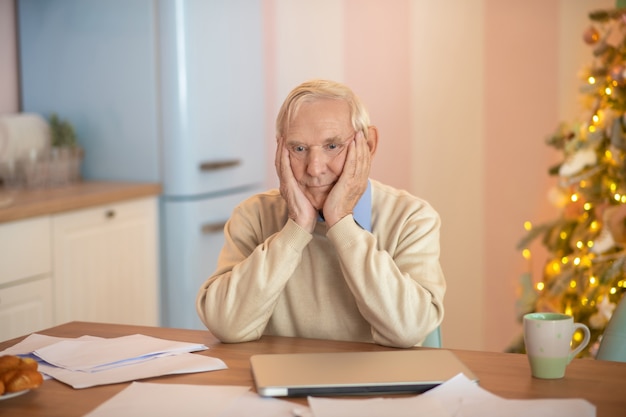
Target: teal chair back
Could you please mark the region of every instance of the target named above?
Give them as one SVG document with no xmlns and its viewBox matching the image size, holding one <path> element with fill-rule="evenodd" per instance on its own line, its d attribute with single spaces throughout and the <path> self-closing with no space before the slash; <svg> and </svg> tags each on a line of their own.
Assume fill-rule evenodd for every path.
<svg viewBox="0 0 626 417">
<path fill-rule="evenodd" d="M 442 340 L 440 327 L 438 326 L 437 328 L 428 335 L 422 344 L 423 347 L 441 348 L 442 346 Z"/>
<path fill-rule="evenodd" d="M 623 296 L 622 299 L 615 310 L 606 328 L 601 340 L 596 359 L 603 360 L 621 362 L 626 362 L 626 296 Z"/>
</svg>

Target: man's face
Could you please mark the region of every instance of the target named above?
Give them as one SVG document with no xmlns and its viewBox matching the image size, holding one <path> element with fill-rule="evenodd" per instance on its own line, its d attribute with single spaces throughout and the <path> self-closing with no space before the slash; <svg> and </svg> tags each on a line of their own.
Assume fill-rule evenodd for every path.
<svg viewBox="0 0 626 417">
<path fill-rule="evenodd" d="M 355 132 L 350 121 L 350 113 L 348 104 L 343 100 L 321 99 L 303 103 L 292 120 L 285 135 L 285 143 L 289 151 L 292 170 L 295 177 L 305 195 L 316 209 L 321 210 L 329 193 L 343 171 L 347 153 L 348 143 L 354 139 Z"/>
</svg>

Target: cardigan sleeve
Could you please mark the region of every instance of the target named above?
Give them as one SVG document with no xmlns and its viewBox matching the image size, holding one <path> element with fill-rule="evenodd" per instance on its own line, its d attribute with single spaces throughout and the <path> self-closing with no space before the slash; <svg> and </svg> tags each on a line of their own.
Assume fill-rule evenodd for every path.
<svg viewBox="0 0 626 417">
<path fill-rule="evenodd" d="M 258 240 L 259 233 L 255 228 L 262 222 L 251 222 L 248 214 L 236 209 L 225 227 L 225 243 L 219 256 L 217 270 L 200 288 L 196 301 L 196 309 L 202 321 L 217 338 L 224 342 L 243 342 L 260 338 L 274 310 L 275 305 L 287 282 L 300 262 L 303 250 L 313 237 L 291 220 L 287 221 L 282 229 L 260 242 Z"/>
</svg>

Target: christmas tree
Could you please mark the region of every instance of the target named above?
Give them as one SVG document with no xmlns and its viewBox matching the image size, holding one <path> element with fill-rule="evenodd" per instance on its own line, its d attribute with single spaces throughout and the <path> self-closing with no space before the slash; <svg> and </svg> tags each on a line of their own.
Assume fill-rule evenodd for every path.
<svg viewBox="0 0 626 417">
<path fill-rule="evenodd" d="M 562 123 L 546 141 L 562 155 L 562 162 L 549 169 L 549 173 L 558 179 L 549 199 L 562 211 L 557 219 L 537 226 L 525 223 L 527 233 L 518 246 L 525 258 L 530 259 L 529 244 L 538 237 L 549 253 L 540 282 L 534 282 L 530 271 L 521 277 L 521 292 L 517 307 L 519 320 L 525 313 L 548 311 L 561 312 L 574 316 L 574 321 L 586 324 L 591 330 L 592 340 L 580 356 L 594 357 L 601 338 L 614 309 L 626 291 L 626 9 L 618 2 L 618 8 L 591 12 L 589 26 L 581 36 L 592 52 L 591 63 L 582 71 L 580 93 L 584 109 L 578 121 L 568 124 Z M 525 351 L 521 338 L 508 350 L 519 352 Z M 582 334 L 575 334 L 575 340 L 582 341 Z"/>
</svg>

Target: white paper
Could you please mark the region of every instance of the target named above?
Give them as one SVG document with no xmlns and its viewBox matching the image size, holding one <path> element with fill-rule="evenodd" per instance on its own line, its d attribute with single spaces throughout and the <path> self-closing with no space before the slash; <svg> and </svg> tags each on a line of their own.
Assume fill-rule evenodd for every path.
<svg viewBox="0 0 626 417">
<path fill-rule="evenodd" d="M 138 334 L 114 338 L 94 340 L 65 340 L 37 349 L 33 353 L 47 363 L 73 371 L 101 371 L 108 368 L 127 365 L 134 362 L 150 360 L 156 357 L 209 349 L 201 344 L 171 341 Z"/>
<path fill-rule="evenodd" d="M 438 400 L 447 408 L 451 416 L 458 417 L 500 417 L 504 415 L 508 417 L 557 417 L 561 416 L 568 417 L 596 417 L 596 407 L 585 399 L 530 399 L 522 400 L 502 398 L 482 388 L 462 374 L 460 374 L 427 392 L 421 395 Z"/>
<path fill-rule="evenodd" d="M 345 417 L 349 416 L 368 417 L 419 417 L 423 416 L 442 417 L 558 417 L 596 417 L 596 410 L 594 405 L 583 399 L 543 399 L 511 400 L 502 398 L 489 392 L 470 380 L 464 374 L 460 374 L 442 384 L 418 396 L 397 398 L 347 399 L 309 398 L 309 403 L 313 417 Z"/>
<path fill-rule="evenodd" d="M 134 382 L 113 397 L 106 401 L 84 417 L 172 417 L 176 416 L 195 417 L 221 417 L 220 413 L 239 397 L 248 391 L 250 387 L 236 386 L 210 386 L 175 384 L 142 383 Z M 249 416 L 257 415 L 253 413 Z"/>
<path fill-rule="evenodd" d="M 310 417 L 311 415 L 309 407 L 301 405 L 295 404 L 291 402 L 274 398 L 262 397 L 252 392 L 248 392 L 232 401 L 228 408 L 220 413 L 218 417 Z"/>
<path fill-rule="evenodd" d="M 50 345 L 59 342 L 67 340 L 101 340 L 104 338 L 92 336 L 83 336 L 76 338 L 68 338 L 56 337 L 38 334 L 35 333 L 28 336 L 21 341 L 1 352 L 0 355 L 29 355 L 36 350 Z"/>
<path fill-rule="evenodd" d="M 381 398 L 359 399 L 338 399 L 309 397 L 308 402 L 314 417 L 344 417 L 348 416 L 369 417 L 452 417 L 439 401 L 418 396 L 403 398 Z"/>
</svg>

